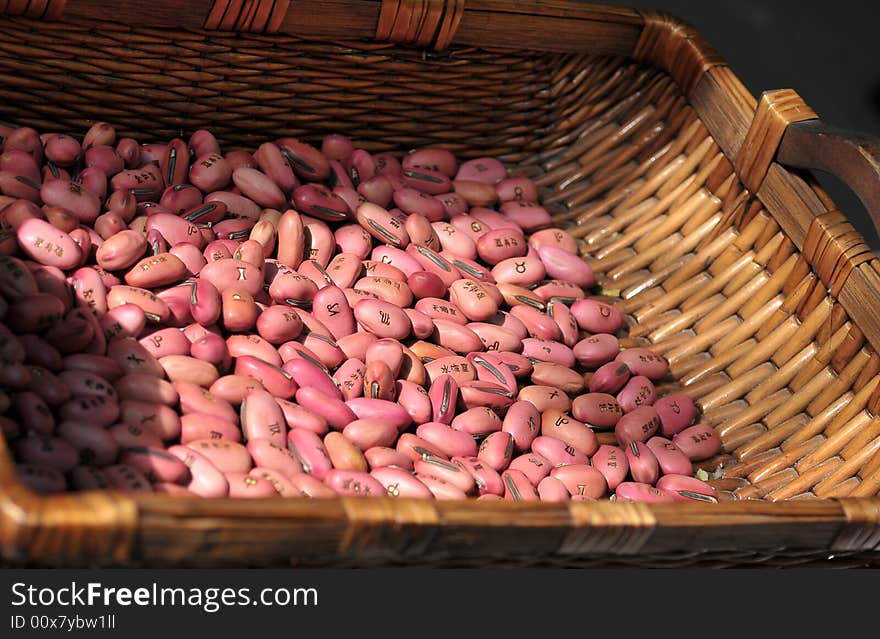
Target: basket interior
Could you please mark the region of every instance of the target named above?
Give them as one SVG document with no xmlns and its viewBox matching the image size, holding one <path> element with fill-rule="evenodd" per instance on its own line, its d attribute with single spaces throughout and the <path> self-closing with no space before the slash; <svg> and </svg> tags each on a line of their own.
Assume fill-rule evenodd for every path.
<svg viewBox="0 0 880 639">
<path fill-rule="evenodd" d="M 388 44 L 314 42 L 287 36 L 234 35 L 182 30 L 137 29 L 120 25 L 49 24 L 10 19 L 0 21 L 0 119 L 43 131 L 83 132 L 92 121 L 107 120 L 121 133 L 146 141 L 189 135 L 198 128 L 211 128 L 225 148 L 252 148 L 267 139 L 291 135 L 317 142 L 325 132 L 345 132 L 365 149 L 403 151 L 428 144 L 446 147 L 464 157 L 495 155 L 537 180 L 555 220 L 585 242 L 584 256 L 598 274 L 603 292 L 616 300 L 631 327 L 629 343 L 646 343 L 670 359 L 672 374 L 660 391 L 682 388 L 698 401 L 704 421 L 717 428 L 725 444 L 722 455 L 702 463 L 725 499 L 805 499 L 876 495 L 880 489 L 880 423 L 874 416 L 880 359 L 770 214 L 739 182 L 732 166 L 669 75 L 625 59 L 589 55 L 454 48 L 439 54 Z"/>
</svg>

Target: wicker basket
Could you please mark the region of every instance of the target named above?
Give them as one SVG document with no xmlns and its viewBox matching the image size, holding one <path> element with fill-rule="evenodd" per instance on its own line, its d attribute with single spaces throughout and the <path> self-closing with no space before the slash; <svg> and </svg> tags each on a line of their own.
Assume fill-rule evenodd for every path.
<svg viewBox="0 0 880 639">
<path fill-rule="evenodd" d="M 726 500 L 716 505 L 688 504 L 437 502 L 386 499 L 276 500 L 248 502 L 97 493 L 37 497 L 17 482 L 6 446 L 0 439 L 0 550 L 8 563 L 65 565 L 372 565 L 376 564 L 637 566 L 880 565 L 880 356 L 880 261 L 810 177 L 781 165 L 827 169 L 849 181 L 875 215 L 880 215 L 877 147 L 827 129 L 792 90 L 773 91 L 756 100 L 693 29 L 668 16 L 559 0 L 188 0 L 118 0 L 110 13 L 104 0 L 0 0 L 0 119 L 46 131 L 82 131 L 97 119 L 112 122 L 122 134 L 146 140 L 169 138 L 209 127 L 227 148 L 288 134 L 314 140 L 327 131 L 346 132 L 366 148 L 399 150 L 436 143 L 464 155 L 493 154 L 538 178 L 555 219 L 588 244 L 590 262 L 606 289 L 618 289 L 634 342 L 648 343 L 671 359 L 672 373 L 665 388 L 681 386 L 698 399 L 705 418 L 722 436 L 725 452 L 701 466 L 723 473 L 714 483 Z"/>
</svg>

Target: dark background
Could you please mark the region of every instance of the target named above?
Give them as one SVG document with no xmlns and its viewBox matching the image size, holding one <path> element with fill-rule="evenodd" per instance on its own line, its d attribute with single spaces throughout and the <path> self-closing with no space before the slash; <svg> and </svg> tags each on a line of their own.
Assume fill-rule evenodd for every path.
<svg viewBox="0 0 880 639">
<path fill-rule="evenodd" d="M 598 0 L 602 3 L 635 8 L 660 10 L 671 13 L 693 25 L 721 55 L 748 89 L 757 97 L 765 90 L 791 88 L 798 92 L 808 105 L 828 124 L 880 137 L 880 2 L 876 0 L 839 0 L 831 2 L 811 2 L 802 0 Z M 880 253 L 880 239 L 859 200 L 841 183 L 827 175 L 816 173 L 817 178 L 841 210 L 845 213 L 875 251 Z"/>
</svg>

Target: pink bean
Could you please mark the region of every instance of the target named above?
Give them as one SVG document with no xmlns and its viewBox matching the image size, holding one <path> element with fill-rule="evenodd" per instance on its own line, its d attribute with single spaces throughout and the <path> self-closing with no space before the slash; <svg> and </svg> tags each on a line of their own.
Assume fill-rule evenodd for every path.
<svg viewBox="0 0 880 639">
<path fill-rule="evenodd" d="M 404 312 L 409 319 L 412 326 L 412 335 L 419 339 L 426 339 L 432 335 L 435 327 L 431 317 L 417 310 L 405 307 Z"/>
<path fill-rule="evenodd" d="M 588 465 L 567 465 L 552 469 L 550 476 L 561 481 L 572 496 L 584 496 L 591 499 L 598 499 L 604 496 L 608 487 L 604 476 L 598 469 Z"/>
<path fill-rule="evenodd" d="M 40 366 L 50 371 L 59 372 L 63 367 L 64 361 L 60 352 L 39 336 L 31 334 L 20 334 L 14 340 L 10 339 L 7 343 L 12 350 L 3 354 L 6 361 L 21 360 L 33 365 Z M 0 340 L 5 339 L 0 335 Z"/>
<path fill-rule="evenodd" d="M 109 427 L 119 416 L 119 406 L 117 402 L 100 397 L 89 397 L 74 398 L 61 405 L 58 409 L 58 415 L 61 419 L 76 421 L 83 421 Z"/>
<path fill-rule="evenodd" d="M 289 399 L 296 394 L 298 386 L 291 375 L 284 370 L 256 357 L 250 356 L 243 356 L 236 359 L 234 371 L 236 375 L 242 375 L 255 378 L 261 382 L 265 389 L 275 396 L 284 399 Z"/>
<path fill-rule="evenodd" d="M 476 262 L 467 258 L 450 254 L 443 250 L 439 255 L 445 259 L 460 272 L 463 277 L 469 277 L 478 282 L 486 284 L 495 283 L 490 270 Z M 496 302 L 500 304 L 501 299 L 496 296 Z M 487 292 L 492 293 L 492 289 L 488 287 Z"/>
<path fill-rule="evenodd" d="M 678 393 L 661 397 L 654 402 L 654 407 L 661 421 L 661 433 L 668 438 L 690 426 L 696 416 L 697 411 L 693 401 L 689 396 L 683 393 Z"/>
<path fill-rule="evenodd" d="M 500 207 L 500 211 L 504 215 L 512 222 L 516 223 L 525 231 L 533 231 L 548 227 L 552 222 L 550 215 L 545 208 L 532 202 L 520 201 L 515 200 L 504 202 Z"/>
<path fill-rule="evenodd" d="M 203 360 L 216 366 L 224 370 L 228 369 L 231 359 L 227 344 L 220 336 L 213 333 L 207 333 L 202 337 L 192 342 L 190 346 L 190 356 Z"/>
<path fill-rule="evenodd" d="M 119 423 L 106 430 L 120 447 L 145 446 L 162 447 L 163 443 L 160 437 L 150 429 L 133 424 Z"/>
<path fill-rule="evenodd" d="M 37 219 L 29 219 L 22 223 L 17 230 L 17 237 L 20 246 L 31 258 L 42 264 L 53 266 L 66 270 L 81 264 L 82 254 L 80 249 L 69 235 L 57 229 L 47 222 Z"/>
<path fill-rule="evenodd" d="M 170 446 L 168 452 L 182 461 L 190 469 L 191 479 L 186 488 L 197 495 L 208 498 L 217 498 L 226 497 L 229 493 L 229 484 L 225 476 L 213 463 L 209 458 L 201 454 L 189 446 Z"/>
<path fill-rule="evenodd" d="M 460 165 L 455 175 L 455 179 L 477 180 L 494 186 L 499 182 L 507 177 L 507 172 L 503 164 L 494 158 L 488 157 L 482 157 L 464 162 Z"/>
<path fill-rule="evenodd" d="M 425 314 L 432 319 L 443 319 L 464 326 L 468 320 L 465 316 L 460 308 L 453 302 L 449 302 L 439 298 L 433 297 L 425 297 L 416 302 L 415 309 Z"/>
<path fill-rule="evenodd" d="M 578 340 L 579 334 L 579 330 L 576 322 L 569 308 L 557 299 L 553 298 L 547 304 L 547 314 L 552 318 L 559 328 L 561 335 L 561 340 L 565 347 L 570 350 Z M 573 367 L 574 357 L 573 352 L 571 356 Z"/>
<path fill-rule="evenodd" d="M 524 356 L 518 353 L 496 351 L 493 353 L 497 357 L 500 362 L 508 367 L 517 379 L 525 379 L 529 377 L 533 368 L 531 361 Z"/>
<path fill-rule="evenodd" d="M 285 193 L 290 193 L 299 185 L 299 181 L 294 174 L 290 164 L 281 152 L 277 145 L 267 142 L 260 145 L 253 155 L 254 160 L 262 171 Z"/>
<path fill-rule="evenodd" d="M 253 461 L 246 447 L 239 443 L 227 440 L 202 439 L 189 442 L 186 446 L 207 458 L 219 470 L 224 473 L 246 473 L 253 465 Z"/>
<path fill-rule="evenodd" d="M 20 421 L 21 429 L 26 433 L 34 433 L 50 435 L 55 431 L 55 420 L 52 412 L 39 394 L 29 391 L 15 393 L 12 402 Z"/>
<path fill-rule="evenodd" d="M 531 381 L 536 384 L 549 386 L 557 388 L 570 395 L 576 395 L 584 390 L 585 383 L 582 375 L 576 371 L 555 362 L 537 362 L 533 364 L 533 370 L 531 376 Z"/>
<path fill-rule="evenodd" d="M 289 401 L 276 397 L 275 400 L 281 409 L 288 427 L 292 428 L 296 427 L 312 431 L 319 435 L 324 435 L 328 430 L 327 420 L 313 411 Z"/>
<path fill-rule="evenodd" d="M 383 419 L 392 424 L 400 431 L 404 429 L 412 423 L 412 418 L 404 408 L 398 404 L 387 400 L 364 398 L 355 398 L 344 402 L 359 419 Z"/>
<path fill-rule="evenodd" d="M 484 346 L 478 335 L 466 327 L 444 319 L 437 318 L 433 320 L 435 327 L 435 332 L 432 336 L 432 341 L 459 354 L 465 355 L 474 352 L 478 352 L 483 350 Z"/>
<path fill-rule="evenodd" d="M 693 426 L 688 427 L 675 434 L 672 439 L 676 446 L 693 461 L 698 461 L 709 458 L 719 453 L 722 449 L 721 439 L 715 429 L 706 424 L 699 423 Z"/>
<path fill-rule="evenodd" d="M 476 245 L 476 249 L 482 261 L 493 266 L 507 259 L 526 256 L 527 244 L 523 236 L 519 231 L 509 228 L 501 228 L 481 235 Z"/>
<path fill-rule="evenodd" d="M 346 425 L 342 432 L 344 436 L 362 451 L 377 447 L 387 447 L 393 444 L 397 436 L 397 429 L 394 425 L 382 420 L 374 419 L 357 419 Z"/>
<path fill-rule="evenodd" d="M 589 265 L 577 255 L 573 255 L 563 249 L 551 246 L 537 248 L 539 257 L 545 268 L 547 275 L 551 278 L 567 281 L 584 288 L 590 288 L 596 284 L 596 277 Z"/>
<path fill-rule="evenodd" d="M 26 463 L 53 468 L 63 473 L 70 472 L 79 462 L 79 453 L 76 447 L 64 439 L 43 435 L 32 435 L 17 440 L 14 445 L 14 450 L 18 458 Z"/>
<path fill-rule="evenodd" d="M 394 383 L 397 403 L 404 408 L 410 417 L 411 421 L 415 423 L 424 423 L 430 420 L 433 414 L 433 408 L 427 392 L 421 385 L 405 380 L 399 380 Z"/>
<path fill-rule="evenodd" d="M 623 447 L 625 453 L 631 476 L 635 481 L 653 485 L 659 477 L 660 470 L 658 461 L 655 455 L 647 445 L 638 441 L 632 441 Z"/>
<path fill-rule="evenodd" d="M 296 403 L 325 420 L 330 427 L 341 430 L 350 422 L 358 419 L 358 415 L 348 406 L 348 402 L 344 402 L 337 396 L 327 395 L 314 388 L 306 386 L 296 391 Z"/>
<path fill-rule="evenodd" d="M 478 450 L 476 442 L 470 434 L 460 431 L 440 422 L 427 422 L 422 424 L 417 428 L 416 433 L 421 438 L 439 448 L 447 457 L 464 456 L 476 456 Z"/>
<path fill-rule="evenodd" d="M 521 471 L 510 469 L 503 472 L 501 476 L 505 487 L 505 491 L 504 498 L 507 500 L 520 501 L 536 501 L 540 499 L 539 495 L 535 487 Z"/>
<path fill-rule="evenodd" d="M 696 501 L 710 503 L 717 503 L 716 491 L 712 486 L 694 477 L 683 474 L 666 474 L 657 481 L 656 488 L 673 494 L 677 500 L 684 501 Z"/>
<path fill-rule="evenodd" d="M 504 259 L 495 264 L 491 271 L 492 277 L 499 282 L 508 283 L 523 286 L 527 286 L 535 283 L 541 280 L 545 277 L 546 273 L 543 263 L 539 259 L 526 256 L 520 257 L 512 257 Z"/>
<path fill-rule="evenodd" d="M 386 489 L 379 481 L 367 473 L 355 471 L 332 469 L 327 472 L 324 480 L 326 484 L 339 494 L 358 497 L 378 497 L 386 494 Z"/>
<path fill-rule="evenodd" d="M 553 362 L 573 370 L 575 362 L 575 356 L 571 349 L 559 342 L 544 340 L 533 338 L 527 338 L 522 341 L 522 354 L 533 359 L 542 361 Z"/>
<path fill-rule="evenodd" d="M 509 466 L 513 456 L 514 446 L 513 439 L 508 433 L 497 431 L 499 432 L 491 432 L 483 441 L 480 445 L 477 456 L 481 461 L 499 473 Z"/>
<path fill-rule="evenodd" d="M 551 462 L 537 453 L 527 453 L 512 459 L 509 465 L 510 469 L 522 472 L 529 480 L 533 485 L 537 486 L 544 478 L 548 476 L 552 468 Z"/>
<path fill-rule="evenodd" d="M 265 439 L 277 446 L 285 446 L 287 432 L 285 419 L 280 407 L 275 401 L 272 395 L 264 390 L 253 390 L 248 393 L 241 403 L 241 425 L 244 436 L 247 440 L 256 439 Z"/>
<path fill-rule="evenodd" d="M 358 223 L 371 235 L 379 241 L 401 249 L 406 247 L 409 243 L 410 239 L 402 221 L 394 217 L 385 208 L 370 202 L 365 202 L 357 207 L 356 216 Z"/>
<path fill-rule="evenodd" d="M 102 468 L 102 473 L 114 489 L 124 492 L 152 492 L 151 486 L 148 480 L 143 474 L 133 467 L 125 464 L 118 464 Z"/>
<path fill-rule="evenodd" d="M 617 397 L 619 403 L 624 412 L 630 412 L 639 408 L 652 405 L 656 399 L 656 390 L 652 382 L 646 377 L 638 375 L 631 378 L 618 394 Z"/>
<path fill-rule="evenodd" d="M 589 427 L 566 414 L 558 410 L 550 409 L 542 415 L 542 426 L 541 433 L 545 436 L 555 437 L 572 446 L 578 451 L 588 456 L 594 455 L 599 446 L 597 438 Z"/>
<path fill-rule="evenodd" d="M 398 468 L 385 466 L 374 468 L 369 474 L 384 487 L 386 496 L 394 498 L 400 497 L 411 498 L 433 499 L 433 495 L 427 486 L 409 472 Z"/>
<path fill-rule="evenodd" d="M 431 455 L 443 458 L 447 456 L 438 448 L 429 442 L 412 433 L 405 432 L 399 437 L 395 447 L 396 451 L 413 461 L 421 458 L 426 455 L 431 456 Z"/>
<path fill-rule="evenodd" d="M 647 349 L 641 348 L 627 348 L 616 355 L 616 361 L 626 363 L 634 375 L 641 375 L 653 380 L 662 379 L 669 371 L 669 364 L 666 358 Z"/>
<path fill-rule="evenodd" d="M 57 375 L 46 369 L 35 365 L 30 365 L 30 372 L 31 382 L 29 387 L 30 391 L 36 394 L 46 404 L 52 406 L 56 406 L 70 400 L 72 396 L 71 391 L 60 379 Z M 8 409 L 8 405 L 1 411 L 4 412 Z M 21 396 L 20 392 L 17 396 Z M 8 403 L 8 395 L 6 400 Z"/>
<path fill-rule="evenodd" d="M 591 464 L 595 468 L 605 477 L 609 490 L 614 491 L 620 483 L 625 480 L 629 472 L 629 464 L 626 456 L 623 450 L 615 446 L 603 444 L 591 458 Z"/>
<path fill-rule="evenodd" d="M 540 339 L 554 341 L 559 341 L 562 337 L 562 333 L 557 323 L 550 316 L 539 310 L 529 305 L 517 305 L 511 308 L 510 314 L 517 319 L 521 321 L 526 328 L 529 336 Z"/>
<path fill-rule="evenodd" d="M 589 389 L 591 393 L 615 393 L 622 389 L 630 379 L 631 373 L 628 367 L 624 364 L 612 361 L 599 367 L 589 380 Z"/>
<path fill-rule="evenodd" d="M 586 297 L 583 288 L 571 282 L 555 279 L 548 279 L 538 286 L 532 289 L 532 292 L 545 302 L 547 302 L 554 298 L 565 304 L 571 304 Z M 576 324 L 576 320 L 572 317 L 572 321 Z"/>
<path fill-rule="evenodd" d="M 430 475 L 416 475 L 416 478 L 428 488 L 436 500 L 461 500 L 467 497 L 466 493 L 457 487 L 450 483 L 442 480 Z"/>
<path fill-rule="evenodd" d="M 657 457 L 661 472 L 665 475 L 669 474 L 690 475 L 693 471 L 693 467 L 689 458 L 670 440 L 659 436 L 655 436 L 647 440 L 646 445 Z"/>
<path fill-rule="evenodd" d="M 241 442 L 241 432 L 237 424 L 214 415 L 199 413 L 188 413 L 180 417 L 180 440 L 183 445 L 195 440 L 206 439 L 223 439 L 236 442 Z"/>
<path fill-rule="evenodd" d="M 572 402 L 572 413 L 575 418 L 599 428 L 613 428 L 623 415 L 623 411 L 614 396 L 606 393 L 595 393 L 591 392 L 577 397 Z"/>
<path fill-rule="evenodd" d="M 364 377 L 367 369 L 361 360 L 354 358 L 346 360 L 337 370 L 333 375 L 333 379 L 344 401 L 361 396 L 363 392 Z"/>
<path fill-rule="evenodd" d="M 202 413 L 215 416 L 237 424 L 239 420 L 237 413 L 227 401 L 213 395 L 208 391 L 193 383 L 185 381 L 177 381 L 173 386 L 179 397 L 180 407 L 183 414 L 192 413 Z"/>
<path fill-rule="evenodd" d="M 459 385 L 460 403 L 467 409 L 482 407 L 487 407 L 498 413 L 503 413 L 515 400 L 514 394 L 506 387 L 490 381 L 474 380 L 475 381 L 464 382 Z"/>
<path fill-rule="evenodd" d="M 325 272 L 330 278 L 332 284 L 342 289 L 349 288 L 354 285 L 361 273 L 362 267 L 362 257 L 353 253 L 343 253 L 336 254 L 326 267 Z"/>
<path fill-rule="evenodd" d="M 554 387 L 541 385 L 523 386 L 516 399 L 528 401 L 533 404 L 540 413 L 550 408 L 555 408 L 562 411 L 567 412 L 572 408 L 572 401 L 565 393 Z"/>
<path fill-rule="evenodd" d="M 74 490 L 78 491 L 97 490 L 110 490 L 111 486 L 107 478 L 99 468 L 81 465 L 73 469 L 70 474 L 71 483 Z"/>
<path fill-rule="evenodd" d="M 100 213 L 101 202 L 98 196 L 90 190 L 82 185 L 71 180 L 59 179 L 43 183 L 39 193 L 41 199 L 46 205 L 63 207 L 73 213 L 81 223 L 93 223 Z"/>
<path fill-rule="evenodd" d="M 511 369 L 493 352 L 489 352 L 484 354 L 470 353 L 467 358 L 471 363 L 476 373 L 477 379 L 482 382 L 488 382 L 499 385 L 506 390 L 513 396 L 518 390 L 517 380 Z"/>
<path fill-rule="evenodd" d="M 285 342 L 296 339 L 302 333 L 303 323 L 299 316 L 284 305 L 272 305 L 265 309 L 256 320 L 256 328 L 262 338 L 276 346 Z"/>
<path fill-rule="evenodd" d="M 390 303 L 379 300 L 372 300 L 366 299 L 357 303 L 354 308 L 354 315 L 358 322 L 367 330 L 379 337 L 391 337 L 397 339 L 405 339 L 411 331 L 411 324 L 408 318 L 401 308 Z"/>
<path fill-rule="evenodd" d="M 308 498 L 332 498 L 336 496 L 335 492 L 320 480 L 306 473 L 298 473 L 288 478 L 295 488 Z"/>
<path fill-rule="evenodd" d="M 395 190 L 392 195 L 393 201 L 401 210 L 408 214 L 418 214 L 424 216 L 428 221 L 435 222 L 441 220 L 445 215 L 445 210 L 442 202 L 434 196 L 414 188 L 406 187 Z"/>
<path fill-rule="evenodd" d="M 570 500 L 571 496 L 565 484 L 555 477 L 547 476 L 539 482 L 536 488 L 541 501 L 556 503 L 566 502 Z"/>
<path fill-rule="evenodd" d="M 119 462 L 139 471 L 151 482 L 164 482 L 184 484 L 190 480 L 190 472 L 187 466 L 178 458 L 162 449 L 145 447 L 131 447 L 123 449 L 119 458 Z"/>
<path fill-rule="evenodd" d="M 412 244 L 406 247 L 406 253 L 416 261 L 420 265 L 421 269 L 436 275 L 443 283 L 447 287 L 462 277 L 463 273 L 447 259 L 429 248 L 424 246 Z"/>
<path fill-rule="evenodd" d="M 392 447 L 373 447 L 364 451 L 364 457 L 372 469 L 391 466 L 406 470 L 412 470 L 413 466 L 413 459 L 393 448 Z"/>
<path fill-rule="evenodd" d="M 622 416 L 615 426 L 615 435 L 619 444 L 625 446 L 634 441 L 645 443 L 657 432 L 660 426 L 660 419 L 655 409 L 650 406 L 644 406 L 635 409 Z"/>
<path fill-rule="evenodd" d="M 613 360 L 619 352 L 619 340 L 613 335 L 605 333 L 600 333 L 585 338 L 574 345 L 573 352 L 579 364 L 586 368 L 597 368 Z"/>
<path fill-rule="evenodd" d="M 155 331 L 139 340 L 140 344 L 152 355 L 158 359 L 167 355 L 188 355 L 190 350 L 191 345 L 189 341 L 179 329 L 175 328 L 168 328 Z"/>
<path fill-rule="evenodd" d="M 334 238 L 339 249 L 344 254 L 356 255 L 358 260 L 365 259 L 370 252 L 371 246 L 371 236 L 364 228 L 357 224 L 349 224 L 338 227 L 334 232 Z"/>
<path fill-rule="evenodd" d="M 451 302 L 457 306 L 468 320 L 475 321 L 485 321 L 495 316 L 498 311 L 498 304 L 481 284 L 471 279 L 463 278 L 452 282 L 449 286 L 449 297 Z"/>
<path fill-rule="evenodd" d="M 335 286 L 326 286 L 315 293 L 312 303 L 313 313 L 317 319 L 324 323 L 332 333 L 335 340 L 355 332 L 357 328 L 354 312 L 350 306 L 342 289 Z"/>
<path fill-rule="evenodd" d="M 302 472 L 303 468 L 300 462 L 288 448 L 286 440 L 280 445 L 269 439 L 256 437 L 258 438 L 249 438 L 247 449 L 256 466 L 276 471 L 287 477 L 296 473 Z"/>
<path fill-rule="evenodd" d="M 323 368 L 309 358 L 297 357 L 287 361 L 282 367 L 293 379 L 299 388 L 310 387 L 332 398 L 341 399 L 341 393 L 333 380 Z"/>
<path fill-rule="evenodd" d="M 623 482 L 616 487 L 614 496 L 616 501 L 625 502 L 658 503 L 663 503 L 676 501 L 676 497 L 672 493 L 641 482 Z"/>
<path fill-rule="evenodd" d="M 591 299 L 577 301 L 571 306 L 571 310 L 581 328 L 593 333 L 607 333 L 614 334 L 623 326 L 623 320 L 620 311 L 614 306 Z"/>
<path fill-rule="evenodd" d="M 260 478 L 270 483 L 277 494 L 283 497 L 302 497 L 306 495 L 297 488 L 289 478 L 276 470 L 258 466 L 251 469 L 248 474 L 252 477 Z"/>
<path fill-rule="evenodd" d="M 432 417 L 434 421 L 444 424 L 450 424 L 456 413 L 456 406 L 458 399 L 458 382 L 454 376 L 447 374 L 441 374 L 435 378 L 431 384 L 428 395 L 432 406 Z"/>
</svg>

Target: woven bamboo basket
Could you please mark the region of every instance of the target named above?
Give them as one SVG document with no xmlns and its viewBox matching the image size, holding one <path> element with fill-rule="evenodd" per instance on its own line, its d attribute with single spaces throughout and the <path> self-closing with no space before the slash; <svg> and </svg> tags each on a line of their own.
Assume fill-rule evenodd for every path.
<svg viewBox="0 0 880 639">
<path fill-rule="evenodd" d="M 723 453 L 699 465 L 718 476 L 712 481 L 726 498 L 720 504 L 441 502 L 383 499 L 196 500 L 108 493 L 37 496 L 18 484 L 6 445 L 0 439 L 0 549 L 8 565 L 293 565 L 348 566 L 419 564 L 451 566 L 525 565 L 658 567 L 803 565 L 872 566 L 880 559 L 880 261 L 804 168 L 828 169 L 851 185 L 875 217 L 880 215 L 877 143 L 832 130 L 791 90 L 771 91 L 756 99 L 696 31 L 671 16 L 560 0 L 169 0 L 104 2 L 100 0 L 0 0 L 0 119 L 46 131 L 81 131 L 100 119 L 141 140 L 166 139 L 209 127 L 228 149 L 288 134 L 316 142 L 327 131 L 345 132 L 368 150 L 402 150 L 434 143 L 466 157 L 494 155 L 537 179 L 555 220 L 585 242 L 585 255 L 605 288 L 618 290 L 633 342 L 649 344 L 671 361 L 671 375 L 661 389 L 680 388 L 691 394 L 724 441 Z"/>
</svg>

